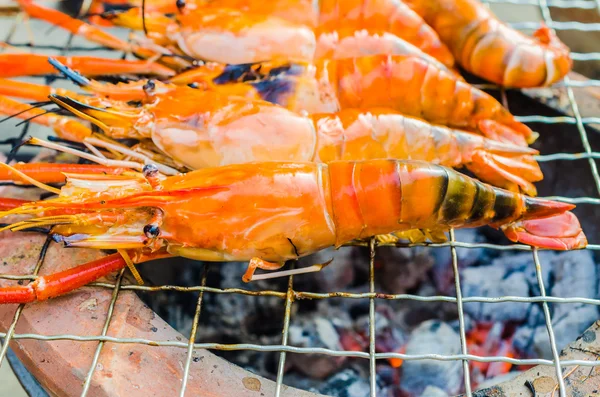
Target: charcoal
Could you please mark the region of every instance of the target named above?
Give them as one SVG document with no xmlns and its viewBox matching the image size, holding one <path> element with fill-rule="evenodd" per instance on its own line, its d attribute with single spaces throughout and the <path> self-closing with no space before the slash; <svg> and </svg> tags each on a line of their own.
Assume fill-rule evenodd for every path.
<svg viewBox="0 0 600 397">
<path fill-rule="evenodd" d="M 447 393 L 442 389 L 438 387 L 434 386 L 427 386 L 423 392 L 420 396 L 421 397 L 449 397 L 448 393 Z"/>
<path fill-rule="evenodd" d="M 559 253 L 544 251 L 539 253 L 543 279 L 547 296 L 594 298 L 598 296 L 597 283 L 598 272 L 590 252 L 586 251 L 576 251 Z M 525 355 L 551 359 L 552 357 L 543 311 L 540 304 L 530 305 L 509 303 L 511 308 L 528 306 L 525 317 L 524 324 L 516 329 L 513 339 L 513 345 L 517 350 Z M 598 317 L 598 309 L 594 306 L 579 304 L 549 304 L 558 350 L 572 341 Z M 517 275 L 529 285 L 529 292 L 523 296 L 539 296 L 540 291 L 531 254 L 523 254 L 510 257 L 506 256 L 496 259 L 484 272 L 489 278 L 487 285 L 492 287 L 496 284 L 501 291 L 505 281 Z M 491 315 L 502 314 L 503 303 L 486 304 L 482 307 L 492 306 L 487 310 L 495 309 Z M 482 313 L 473 309 L 477 304 L 466 303 L 464 309 L 472 315 Z M 494 290 L 487 290 L 485 296 L 498 296 Z M 505 276 L 498 278 L 498 273 L 505 272 Z M 478 319 L 483 320 L 486 316 L 480 315 Z"/>
<path fill-rule="evenodd" d="M 435 386 L 450 394 L 457 394 L 463 382 L 461 362 L 457 360 L 449 361 L 427 360 L 412 360 L 404 362 L 401 386 L 403 391 L 412 396 L 421 396 L 427 386 Z M 455 355 L 460 353 L 460 337 L 450 326 L 443 322 L 433 320 L 425 322 L 414 330 L 406 347 L 406 354 L 412 355 L 427 354 Z"/>
<path fill-rule="evenodd" d="M 344 357 L 338 357 L 321 354 L 309 354 L 304 353 L 300 354 L 288 354 L 288 361 L 297 371 L 310 378 L 320 380 L 332 375 L 342 367 L 347 359 Z"/>
<path fill-rule="evenodd" d="M 395 323 L 402 327 L 403 329 L 410 330 L 418 326 L 425 321 L 432 320 L 454 321 L 457 317 L 456 303 L 446 302 L 425 302 L 409 300 L 399 300 L 392 303 L 396 311 L 396 318 Z M 420 289 L 418 295 L 425 296 L 430 296 L 434 294 L 428 293 L 423 294 Z"/>
<path fill-rule="evenodd" d="M 431 254 L 431 249 L 424 248 L 410 249 L 403 249 L 388 247 L 382 247 L 377 250 L 375 261 L 376 274 L 375 277 L 383 292 L 394 294 L 401 294 L 409 292 L 417 287 L 428 277 L 428 273 L 434 263 L 434 259 Z"/>
<path fill-rule="evenodd" d="M 397 325 L 393 323 L 395 314 L 392 308 L 388 304 L 381 303 L 376 306 L 375 319 L 375 344 L 377 352 L 399 352 L 402 347 L 406 342 L 406 337 L 402 331 Z M 366 339 L 369 335 L 369 315 L 364 315 L 355 321 L 355 330 Z"/>
<path fill-rule="evenodd" d="M 340 336 L 336 328 L 329 318 L 321 316 L 298 316 L 289 327 L 289 342 L 291 346 L 312 348 L 316 347 L 338 351 L 343 350 L 340 341 Z M 315 379 L 322 379 L 327 377 L 340 368 L 346 360 L 346 358 L 320 354 L 290 354 L 289 360 L 297 370 Z"/>
<path fill-rule="evenodd" d="M 339 350 L 341 347 L 339 341 L 339 334 L 332 322 L 327 318 L 321 316 L 309 317 L 297 317 L 289 327 L 289 340 L 291 345 L 301 347 L 321 347 L 333 350 Z"/>
<path fill-rule="evenodd" d="M 198 331 L 198 335 L 201 340 L 208 340 L 215 342 L 272 343 L 280 343 L 285 305 L 284 300 L 270 296 L 253 296 L 234 293 L 218 294 L 205 293 L 202 307 L 201 318 L 201 326 Z M 258 283 L 243 284 L 240 275 L 246 270 L 247 262 L 229 262 L 211 268 L 219 276 L 208 285 L 223 288 L 240 288 L 253 290 L 285 290 L 280 280 L 265 280 Z"/>
<path fill-rule="evenodd" d="M 513 336 L 513 347 L 520 353 L 524 355 L 531 356 L 533 352 L 533 348 L 534 328 L 527 326 L 522 326 L 517 328 Z"/>
<path fill-rule="evenodd" d="M 597 270 L 589 251 L 574 251 L 558 254 L 547 258 L 548 262 L 542 262 L 542 266 L 551 268 L 551 282 L 548 289 L 548 294 L 557 297 L 571 297 L 594 298 L 598 297 L 597 286 Z M 598 310 L 596 306 L 581 304 L 550 304 L 551 310 L 552 323 L 556 338 L 556 343 L 559 350 L 574 340 L 598 318 Z M 550 344 L 545 326 L 539 326 L 535 329 L 534 344 L 535 353 L 545 358 L 551 358 Z"/>
<path fill-rule="evenodd" d="M 402 395 L 397 386 L 386 386 L 381 389 L 381 390 L 377 396 L 378 397 L 402 397 Z"/>
<path fill-rule="evenodd" d="M 509 295 L 523 297 L 528 295 L 529 286 L 522 273 L 507 273 L 505 268 L 491 266 L 477 267 L 464 269 L 461 273 L 462 292 L 465 297 L 477 296 L 482 297 L 497 297 Z M 474 302 L 468 302 L 464 304 L 464 311 L 474 319 L 479 322 L 517 321 L 520 322 L 525 320 L 528 312 L 528 305 L 511 302 L 490 303 Z"/>
<path fill-rule="evenodd" d="M 528 318 L 526 324 L 527 325 L 534 328 L 541 324 L 545 323 L 545 318 L 543 310 L 541 305 L 537 304 L 535 305 L 530 305 L 531 310 L 529 311 Z"/>
<path fill-rule="evenodd" d="M 448 248 L 444 249 L 437 249 L 430 251 L 435 260 L 433 267 L 433 277 L 435 284 L 439 291 L 445 294 L 453 294 L 454 288 L 454 278 L 452 262 L 451 249 Z M 456 251 L 459 268 L 464 268 L 472 266 L 483 259 L 486 254 L 486 250 L 482 248 L 462 248 L 458 247 Z M 480 243 L 485 241 L 485 238 L 481 235 L 479 230 L 475 229 L 459 229 L 455 231 L 455 240 L 459 242 L 470 243 Z"/>
<path fill-rule="evenodd" d="M 540 291 L 532 255 L 527 253 L 517 255 L 505 255 L 494 260 L 491 265 L 467 268 L 461 271 L 461 278 L 464 297 L 473 296 L 496 297 L 510 295 L 525 297 L 539 295 Z M 589 251 L 578 251 L 559 253 L 545 251 L 539 253 L 539 258 L 542 265 L 542 277 L 548 295 L 564 297 L 575 296 L 590 298 L 597 296 L 596 279 L 597 275 L 596 268 Z M 465 311 L 476 321 L 512 321 L 521 323 L 527 320 L 530 326 L 535 327 L 544 321 L 543 316 L 539 311 L 533 312 L 530 304 L 510 302 L 491 303 L 469 302 L 464 305 Z M 570 309 L 564 305 L 553 305 L 553 310 L 557 318 L 561 316 Z"/>
<path fill-rule="evenodd" d="M 345 369 L 328 379 L 325 384 L 318 389 L 318 392 L 329 396 L 342 397 L 366 397 L 370 395 L 370 387 L 368 379 L 361 377 L 357 371 L 353 369 Z"/>
<path fill-rule="evenodd" d="M 552 255 L 554 256 L 546 255 L 549 262 L 542 262 L 542 267 L 550 267 L 552 274 L 552 281 L 548 287 L 548 295 L 560 297 L 573 297 L 594 298 L 598 296 L 597 277 L 597 270 L 590 251 L 573 251 Z M 565 312 L 570 310 L 569 305 L 555 305 L 554 309 L 554 313 L 558 318 Z"/>
<path fill-rule="evenodd" d="M 320 387 L 323 387 L 323 381 L 315 379 L 305 376 L 305 375 L 294 370 L 293 370 L 286 373 L 283 379 L 283 383 L 287 386 L 309 391 L 314 393 L 318 393 Z"/>
<path fill-rule="evenodd" d="M 401 372 L 384 361 L 378 360 L 376 365 L 376 369 L 377 379 L 380 385 L 381 385 L 385 388 L 393 389 L 398 387 L 400 380 L 401 376 Z"/>
<path fill-rule="evenodd" d="M 555 335 L 557 348 L 559 351 L 578 337 L 598 318 L 598 311 L 595 306 L 583 305 L 577 305 L 559 318 L 552 319 L 552 325 Z M 533 353 L 538 357 L 548 359 L 552 359 L 551 347 L 546 326 L 535 327 L 533 338 Z"/>
<path fill-rule="evenodd" d="M 276 340 L 280 339 L 284 310 L 284 304 L 280 299 L 264 296 L 250 296 L 238 294 L 224 294 L 215 299 L 215 304 L 202 311 L 207 320 L 205 324 L 217 328 L 222 336 L 232 337 L 244 342 L 253 343 L 261 342 L 266 343 L 272 339 Z"/>
</svg>

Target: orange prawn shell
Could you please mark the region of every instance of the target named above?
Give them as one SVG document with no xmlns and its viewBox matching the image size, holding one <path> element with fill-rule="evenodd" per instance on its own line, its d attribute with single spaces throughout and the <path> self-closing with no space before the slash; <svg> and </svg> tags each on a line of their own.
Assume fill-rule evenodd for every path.
<svg viewBox="0 0 600 397">
<path fill-rule="evenodd" d="M 410 116 L 423 118 L 432 123 L 484 132 L 481 123 L 487 121 L 499 124 L 510 129 L 516 143 L 523 145 L 528 141 L 535 140 L 536 134 L 525 125 L 516 121 L 509 111 L 491 96 L 458 79 L 453 75 L 437 68 L 419 57 L 408 55 L 375 55 L 334 61 L 324 60 L 317 67 L 325 71 L 320 74 L 327 77 L 331 85 L 335 89 L 341 108 L 368 108 L 382 106 L 387 106 Z"/>
<path fill-rule="evenodd" d="M 453 67 L 454 60 L 449 50 L 440 40 L 435 31 L 424 22 L 418 14 L 413 11 L 402 2 L 398 0 L 322 0 L 320 5 L 319 26 L 318 32 L 324 33 L 341 30 L 360 30 L 365 29 L 373 33 L 388 32 L 397 36 L 416 46 L 426 53 L 432 56 L 448 67 Z"/>
<path fill-rule="evenodd" d="M 279 160 L 292 161 L 309 161 L 313 159 L 317 136 L 311 120 L 307 118 L 265 101 L 248 101 L 242 98 L 228 97 L 199 91 L 191 93 L 189 98 L 182 97 L 175 99 L 160 101 L 155 105 L 150 107 L 154 115 L 150 124 L 152 130 L 151 137 L 154 143 L 173 158 L 192 169 L 196 169 L 236 163 L 271 160 L 275 151 Z"/>
<path fill-rule="evenodd" d="M 447 168 L 419 161 L 384 160 L 355 161 L 336 161 L 328 164 L 277 162 L 252 163 L 209 168 L 162 179 L 155 184 L 137 176 L 70 180 L 59 198 L 25 205 L 20 211 L 43 213 L 44 209 L 54 211 L 53 215 L 65 214 L 63 218 L 36 218 L 43 224 L 61 223 L 55 228 L 68 244 L 81 247 L 149 250 L 211 261 L 249 260 L 255 258 L 278 263 L 310 254 L 329 246 L 342 244 L 351 240 L 381 234 L 419 229 L 437 236 L 451 227 L 474 227 L 486 224 L 496 227 L 511 227 L 519 234 L 517 221 L 560 215 L 572 209 L 573 205 L 529 197 L 489 186 Z M 551 236 L 565 237 L 565 246 L 585 243 L 585 239 L 570 240 L 571 235 L 579 235 L 580 229 L 576 219 L 567 215 L 547 223 L 544 236 L 523 237 L 550 247 L 557 246 L 557 240 Z M 147 225 L 158 225 L 158 235 L 147 235 Z M 115 186 L 114 181 L 121 181 L 123 186 Z M 565 235 L 550 234 L 566 231 Z"/>
<path fill-rule="evenodd" d="M 164 190 L 195 189 L 206 189 L 204 194 L 201 190 L 192 196 L 175 200 L 162 206 L 165 216 L 162 228 L 168 232 L 170 244 L 194 246 L 225 253 L 237 259 L 248 259 L 257 256 L 265 260 L 279 261 L 293 258 L 332 245 L 335 240 L 335 227 L 331 218 L 331 198 L 326 167 L 312 163 L 273 165 L 266 163 L 256 163 L 238 167 L 215 168 L 198 171 L 183 176 L 168 178 L 164 186 Z"/>
<path fill-rule="evenodd" d="M 569 48 L 546 26 L 542 26 L 531 37 L 515 30 L 499 20 L 491 11 L 477 0 L 405 0 L 407 4 L 426 20 L 438 33 L 440 37 L 453 53 L 457 61 L 468 71 L 495 83 L 510 87 L 534 87 L 550 85 L 566 75 L 572 69 L 572 61 Z"/>
<path fill-rule="evenodd" d="M 451 53 L 440 40 L 435 31 L 425 24 L 423 20 L 413 11 L 399 0 L 274 0 L 265 2 L 261 0 L 223 0 L 218 2 L 219 7 L 227 7 L 257 14 L 270 15 L 283 19 L 292 23 L 304 25 L 313 29 L 318 36 L 324 33 L 336 32 L 343 38 L 347 33 L 363 29 L 373 33 L 389 32 L 417 46 L 424 52 L 436 58 L 446 66 L 452 67 L 454 63 Z M 202 2 L 199 7 L 211 7 L 211 2 Z"/>
<path fill-rule="evenodd" d="M 302 25 L 298 25 L 276 17 L 226 8 L 203 7 L 191 12 L 185 12 L 177 17 L 178 25 L 173 25 L 167 35 L 172 35 L 178 43 L 181 49 L 189 55 L 200 59 L 216 61 L 231 64 L 236 64 L 265 61 L 275 59 L 282 59 L 300 61 L 312 61 L 316 48 L 316 38 L 311 29 Z"/>
</svg>

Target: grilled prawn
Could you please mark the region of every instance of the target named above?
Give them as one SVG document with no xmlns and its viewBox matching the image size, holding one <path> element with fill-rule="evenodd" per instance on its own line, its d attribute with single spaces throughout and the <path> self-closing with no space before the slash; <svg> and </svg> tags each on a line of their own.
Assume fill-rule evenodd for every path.
<svg viewBox="0 0 600 397">
<path fill-rule="evenodd" d="M 244 280 L 250 280 L 255 269 L 273 270 L 282 266 L 285 261 L 305 256 L 330 246 L 339 246 L 350 241 L 387 233 L 417 230 L 434 240 L 439 240 L 447 229 L 489 225 L 501 229 L 509 239 L 540 247 L 564 250 L 585 247 L 587 242 L 576 217 L 569 211 L 573 205 L 525 196 L 489 186 L 447 168 L 422 162 L 389 160 L 337 161 L 327 164 L 280 162 L 256 163 L 210 168 L 164 178 L 151 165 L 145 168 L 143 175 L 103 176 L 69 176 L 58 198 L 24 204 L 3 214 L 33 214 L 32 219 L 11 224 L 5 229 L 20 230 L 32 227 L 51 226 L 54 238 L 67 246 L 105 249 L 118 248 L 120 253 L 50 276 L 40 277 L 27 286 L 0 288 L 0 303 L 28 302 L 45 299 L 65 293 L 130 264 L 158 257 L 177 256 L 206 261 L 251 261 Z"/>
<path fill-rule="evenodd" d="M 502 140 L 524 145 L 535 141 L 537 134 L 523 124 L 515 120 L 513 115 L 491 96 L 416 56 L 406 55 L 376 55 L 334 60 L 323 60 L 313 63 L 267 63 L 226 66 L 215 77 L 214 68 L 208 71 L 202 67 L 190 70 L 170 79 L 172 83 L 180 85 L 196 82 L 201 87 L 235 95 L 267 100 L 298 112 L 319 113 L 332 112 L 346 108 L 389 107 L 406 115 L 422 118 L 429 122 L 456 128 L 465 128 L 496 140 Z"/>
<path fill-rule="evenodd" d="M 477 0 L 404 0 L 435 29 L 444 43 L 449 47 L 460 65 L 472 73 L 495 83 L 510 87 L 530 87 L 547 86 L 559 80 L 569 72 L 572 66 L 569 49 L 547 26 L 543 26 L 534 33 L 533 37 L 529 37 L 511 28 L 497 19 L 490 10 Z"/>
<path fill-rule="evenodd" d="M 317 114 L 305 117 L 264 101 L 249 101 L 241 98 L 220 96 L 213 93 L 190 90 L 187 97 L 163 98 L 155 103 L 138 108 L 114 105 L 106 108 L 91 106 L 81 101 L 58 95 L 50 96 L 56 104 L 97 125 L 111 138 L 150 138 L 158 148 L 177 162 L 194 169 L 257 161 L 304 161 L 327 162 L 338 160 L 360 160 L 386 158 L 423 160 L 451 167 L 465 166 L 483 180 L 513 190 L 520 190 L 533 196 L 537 193 L 532 183 L 542 179 L 542 173 L 532 156 L 538 152 L 525 147 L 497 142 L 469 133 L 429 124 L 421 120 L 408 117 L 389 109 L 377 108 L 366 110 L 348 109 L 332 114 Z"/>
<path fill-rule="evenodd" d="M 175 163 L 194 169 L 254 161 L 305 161 L 328 162 L 335 160 L 355 160 L 387 158 L 424 160 L 451 167 L 465 166 L 483 180 L 494 185 L 535 195 L 535 188 L 532 183 L 542 179 L 541 171 L 532 156 L 538 152 L 525 147 L 493 141 L 470 133 L 431 124 L 386 108 L 356 109 L 345 109 L 333 114 L 315 114 L 305 117 L 267 102 L 220 95 L 210 91 L 205 92 L 182 86 L 163 91 L 166 87 L 159 83 L 154 87 L 155 93 L 149 92 L 148 103 L 140 107 L 133 107 L 122 102 L 90 96 L 85 96 L 63 89 L 54 90 L 46 86 L 0 79 L 0 94 L 17 95 L 36 100 L 50 97 L 56 104 L 80 117 L 97 125 L 110 137 L 149 139 Z M 51 114 L 44 114 L 43 110 L 0 96 L 0 113 L 13 114 L 46 125 L 52 126 L 59 137 L 73 141 L 89 143 L 93 135 L 89 128 L 76 120 Z M 103 88 L 100 82 L 82 81 L 96 89 Z M 52 180 L 60 180 L 61 174 L 58 169 Z M 64 172 L 71 172 L 66 165 Z"/>
<path fill-rule="evenodd" d="M 192 95 L 188 87 L 176 87 L 191 84 L 202 90 L 214 91 L 227 96 L 236 96 L 266 101 L 277 104 L 296 112 L 329 113 L 348 108 L 364 108 L 387 107 L 407 115 L 421 118 L 432 123 L 473 131 L 492 139 L 523 145 L 534 141 L 538 135 L 525 125 L 519 122 L 494 98 L 416 56 L 397 55 L 393 56 L 369 56 L 337 60 L 326 60 L 315 63 L 268 62 L 256 64 L 232 65 L 208 64 L 173 77 L 170 84 L 148 81 L 117 85 L 106 85 L 91 81 L 52 59 L 52 64 L 75 82 L 94 93 L 124 100 L 146 100 L 159 97 Z M 14 83 L 5 86 L 0 79 L 0 93 L 15 92 Z M 28 86 L 23 92 L 32 91 Z"/>
<path fill-rule="evenodd" d="M 303 26 L 312 28 L 316 38 L 324 34 L 337 33 L 341 37 L 350 36 L 356 31 L 365 31 L 376 34 L 387 33 L 414 45 L 425 53 L 430 55 L 446 66 L 453 67 L 454 61 L 448 49 L 442 44 L 434 30 L 427 25 L 416 13 L 399 0 L 369 0 L 357 2 L 332 0 L 324 0 L 316 7 L 307 0 L 296 1 L 278 0 L 266 3 L 253 0 L 227 0 L 218 4 L 220 10 L 230 10 L 221 17 L 216 18 L 212 15 L 217 9 L 212 4 L 208 5 L 193 2 L 180 8 L 178 14 L 188 15 L 194 21 L 193 25 L 187 18 L 180 20 L 180 25 L 194 32 L 194 39 L 186 39 L 186 46 L 183 51 L 191 55 L 185 48 L 190 49 L 189 41 L 193 40 L 194 44 L 200 45 L 199 38 L 202 41 L 227 36 L 227 41 L 232 44 L 232 37 L 243 38 L 261 15 L 275 21 L 287 21 L 286 27 Z M 142 29 L 140 9 L 133 9 L 123 13 L 108 14 L 113 22 L 120 26 Z M 162 13 L 152 13 L 145 16 L 148 32 L 155 32 L 154 26 L 149 26 L 155 21 L 166 25 L 167 21 Z M 210 20 L 210 25 L 195 21 Z M 219 43 L 210 42 L 211 46 L 220 47 Z M 242 20 L 240 15 L 248 15 L 248 19 Z M 236 28 L 243 24 L 245 31 Z M 234 15 L 231 10 L 235 10 L 241 14 Z M 233 19 L 237 21 L 234 29 L 232 25 Z M 220 62 L 235 63 L 221 60 L 211 58 Z M 297 41 L 295 45 L 300 45 L 303 41 Z M 273 29 L 272 34 L 280 34 Z M 212 59 L 201 56 L 200 59 Z M 355 52 L 352 56 L 360 55 Z"/>
<path fill-rule="evenodd" d="M 343 28 L 322 33 L 315 32 L 308 26 L 293 23 L 275 16 L 255 12 L 251 9 L 228 8 L 224 5 L 194 5 L 170 16 L 160 13 L 147 13 L 143 20 L 140 9 L 135 8 L 122 12 L 105 14 L 113 23 L 138 30 L 146 28 L 146 38 L 133 40 L 134 44 L 121 40 L 98 28 L 54 10 L 43 7 L 29 0 L 21 0 L 21 6 L 31 16 L 42 19 L 110 48 L 134 53 L 142 57 L 155 59 L 162 56 L 160 61 L 178 69 L 190 66 L 190 60 L 197 59 L 235 64 L 278 59 L 301 61 L 311 61 L 318 57 L 339 57 L 375 54 L 417 54 L 445 69 L 444 65 L 433 57 L 422 52 L 419 48 L 392 34 L 384 31 L 369 31 L 365 29 Z"/>
<path fill-rule="evenodd" d="M 218 6 L 249 12 L 277 17 L 293 23 L 308 26 L 320 37 L 324 34 L 340 33 L 340 38 L 355 31 L 365 30 L 371 33 L 381 34 L 386 32 L 414 45 L 427 54 L 431 55 L 449 68 L 453 67 L 454 61 L 448 48 L 442 43 L 434 30 L 423 21 L 421 17 L 400 0 L 323 0 L 319 1 L 307 0 L 275 0 L 267 2 L 256 0 L 219 0 Z M 171 2 L 146 0 L 145 5 L 147 15 L 158 15 L 172 13 L 179 13 L 186 9 L 195 10 L 215 3 L 199 0 Z M 125 1 L 120 2 L 131 7 L 141 7 L 141 1 Z M 139 11 L 128 12 L 138 17 L 137 27 L 140 26 Z"/>
</svg>

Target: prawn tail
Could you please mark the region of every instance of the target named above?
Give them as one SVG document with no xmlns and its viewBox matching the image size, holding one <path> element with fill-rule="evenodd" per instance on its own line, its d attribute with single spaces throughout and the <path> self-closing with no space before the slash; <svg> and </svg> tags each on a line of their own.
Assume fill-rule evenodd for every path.
<svg viewBox="0 0 600 397">
<path fill-rule="evenodd" d="M 527 196 L 509 192 L 505 190 L 494 188 L 492 211 L 492 218 L 488 225 L 503 231 L 507 238 L 514 242 L 518 242 L 539 248 L 561 250 L 568 250 L 586 247 L 587 242 L 578 219 L 571 211 L 576 207 L 572 204 L 546 199 Z"/>
<path fill-rule="evenodd" d="M 557 250 L 567 250 L 585 248 L 587 245 L 587 239 L 583 232 L 578 219 L 572 212 L 567 211 L 560 214 L 540 219 L 531 219 L 514 222 L 500 228 L 510 240 L 514 242 L 519 242 L 536 247 Z"/>
<path fill-rule="evenodd" d="M 555 33 L 545 24 L 541 22 L 541 27 L 536 30 L 533 34 L 533 36 L 540 44 L 547 45 L 553 47 L 563 47 L 565 46 Z"/>
<path fill-rule="evenodd" d="M 526 146 L 536 141 L 539 134 L 533 131 L 524 124 L 517 122 L 513 120 L 508 123 L 502 123 L 498 121 L 489 119 L 479 121 L 477 126 L 480 133 L 487 138 L 493 140 L 522 146 Z"/>
<path fill-rule="evenodd" d="M 573 68 L 573 61 L 570 54 L 570 50 L 558 37 L 553 30 L 544 24 L 535 32 L 532 36 L 550 52 L 551 56 L 549 57 L 554 67 L 552 68 L 547 68 L 546 74 L 546 78 L 544 85 L 549 85 L 557 81 L 566 75 Z"/>
<path fill-rule="evenodd" d="M 543 175 L 538 163 L 532 156 L 538 153 L 536 150 L 520 146 L 511 145 L 493 141 L 488 141 L 486 148 L 477 150 L 472 154 L 471 161 L 466 164 L 467 169 L 474 173 L 479 179 L 498 187 L 532 196 L 537 196 L 537 191 L 532 182 L 536 182 L 543 179 Z"/>
</svg>

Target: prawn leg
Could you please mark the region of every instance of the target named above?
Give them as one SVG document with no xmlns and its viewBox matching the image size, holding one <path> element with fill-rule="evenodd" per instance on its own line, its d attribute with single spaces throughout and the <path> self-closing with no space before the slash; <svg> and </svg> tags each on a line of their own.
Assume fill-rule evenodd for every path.
<svg viewBox="0 0 600 397">
<path fill-rule="evenodd" d="M 0 114 L 5 114 L 13 117 L 17 117 L 41 125 L 53 128 L 56 135 L 64 139 L 81 142 L 86 138 L 91 136 L 92 132 L 89 128 L 78 121 L 71 118 L 50 113 L 42 109 L 33 107 L 31 105 L 14 100 L 0 95 Z"/>
<path fill-rule="evenodd" d="M 135 161 L 110 159 L 87 153 L 82 151 L 32 137 L 26 143 L 43 147 L 74 155 L 84 159 L 90 160 L 107 167 L 115 167 L 130 168 L 136 170 L 143 170 L 144 166 L 143 164 Z M 92 138 L 87 138 L 85 143 L 101 143 L 105 146 L 122 152 L 126 152 L 130 155 L 135 155 L 144 161 L 149 160 L 146 156 L 136 153 L 118 145 L 115 145 Z M 178 171 L 168 166 L 158 163 L 154 163 L 151 161 L 147 162 L 154 164 L 159 170 L 161 172 L 168 175 L 173 175 L 178 173 Z"/>
<path fill-rule="evenodd" d="M 174 71 L 168 67 L 153 61 L 147 60 L 137 60 L 115 59 L 87 56 L 51 56 L 61 63 L 66 65 L 86 76 L 100 76 L 126 74 L 143 75 L 155 75 L 161 77 L 169 77 L 175 75 Z M 48 55 L 21 53 L 2 53 L 0 56 L 0 78 L 42 75 L 55 73 L 54 67 L 48 62 Z"/>
<path fill-rule="evenodd" d="M 19 207 L 30 202 L 30 201 L 26 200 L 9 198 L 0 198 L 0 211 L 8 211 Z"/>
<path fill-rule="evenodd" d="M 247 270 L 242 277 L 243 282 L 248 282 L 252 280 L 254 276 L 255 270 L 260 269 L 270 271 L 279 269 L 284 266 L 285 262 L 275 263 L 268 262 L 259 258 L 255 257 L 250 260 Z"/>
<path fill-rule="evenodd" d="M 50 86 L 20 81 L 5 79 L 0 79 L 0 94 L 3 95 L 24 99 L 28 99 L 38 101 L 47 101 L 50 94 L 58 94 L 70 96 L 77 98 L 80 96 L 76 92 L 61 88 L 55 88 Z"/>
<path fill-rule="evenodd" d="M 333 262 L 333 258 L 323 263 L 317 264 L 304 268 L 287 270 L 283 271 L 279 271 L 263 274 L 258 275 L 254 274 L 256 267 L 252 268 L 249 266 L 246 272 L 241 279 L 245 282 L 248 282 L 269 279 L 284 277 L 288 277 L 292 275 L 306 274 L 309 273 L 318 272 Z M 257 258 L 253 258 L 253 260 L 257 261 L 266 262 Z M 273 269 L 261 267 L 261 269 L 267 270 L 271 270 Z M 268 264 L 271 265 L 279 265 L 277 264 Z M 252 261 L 250 261 L 250 265 L 252 264 Z"/>
<path fill-rule="evenodd" d="M 129 53 L 133 53 L 138 56 L 146 59 L 156 57 L 161 55 L 173 55 L 170 51 L 164 48 L 160 48 L 156 51 L 152 49 L 144 48 L 138 45 L 133 45 L 92 25 L 72 17 L 57 10 L 42 6 L 30 0 L 18 0 L 24 12 L 31 17 L 42 20 L 53 25 L 64 29 L 91 42 L 96 43 L 108 48 Z M 174 67 L 186 67 L 190 64 L 179 59 L 169 57 L 162 61 Z"/>
<path fill-rule="evenodd" d="M 15 170 L 39 182 L 50 184 L 65 183 L 67 174 L 75 174 L 92 175 L 96 174 L 109 175 L 120 175 L 126 172 L 127 168 L 106 166 L 91 164 L 69 164 L 47 163 L 20 163 L 10 166 Z M 16 182 L 24 184 L 30 184 L 29 180 L 25 179 L 9 168 L 4 167 L 0 167 L 0 180 Z M 0 208 L 4 208 L 0 203 Z"/>
<path fill-rule="evenodd" d="M 41 301 L 64 294 L 96 280 L 113 272 L 121 269 L 126 266 L 126 262 L 121 255 L 117 253 L 55 274 L 38 278 L 30 284 L 24 286 L 6 287 L 0 288 L 0 303 L 28 303 L 36 301 Z"/>
<path fill-rule="evenodd" d="M 131 47 L 129 43 L 114 36 L 98 28 L 72 17 L 57 10 L 40 5 L 30 0 L 18 0 L 22 9 L 28 16 L 45 21 L 51 24 L 64 29 L 75 35 L 80 36 L 90 41 L 112 49 L 129 52 L 131 51 Z"/>
<path fill-rule="evenodd" d="M 120 253 L 116 253 L 88 263 L 60 272 L 47 276 L 41 276 L 31 283 L 23 286 L 5 287 L 0 288 L 0 304 L 13 303 L 28 303 L 36 301 L 42 301 L 65 294 L 121 269 L 128 265 L 126 261 Z M 132 256 L 134 263 L 139 263 L 158 258 L 171 256 L 163 253 L 158 253 L 141 256 Z"/>
<path fill-rule="evenodd" d="M 86 78 L 76 71 L 64 65 L 55 59 L 51 57 L 48 61 L 54 68 L 75 84 L 87 91 L 97 96 L 101 96 L 115 100 L 127 101 L 136 100 L 147 100 L 156 94 L 160 94 L 168 92 L 178 87 L 170 84 L 166 84 L 159 81 L 149 80 L 133 81 L 125 83 L 113 84 L 104 83 Z M 67 92 L 63 93 L 58 91 L 50 93 L 57 94 L 77 99 L 79 98 L 76 93 L 74 96 Z M 0 79 L 0 94 L 3 86 Z M 50 94 L 43 98 L 46 99 Z"/>
<path fill-rule="evenodd" d="M 47 62 L 72 82 L 97 97 L 104 97 L 120 101 L 143 100 L 147 100 L 154 95 L 166 93 L 180 87 L 153 80 L 144 80 L 115 84 L 110 84 L 88 79 L 76 71 L 66 66 L 54 58 L 48 58 Z M 47 101 L 49 96 L 55 94 L 85 101 L 89 101 L 92 97 L 83 95 L 71 90 L 27 82 L 8 79 L 0 79 L 0 95 L 4 95 L 17 98 L 39 101 Z M 102 103 L 102 99 L 98 98 L 99 103 Z"/>
<path fill-rule="evenodd" d="M 386 244 L 395 244 L 401 239 L 405 239 L 414 244 L 424 243 L 428 241 L 435 243 L 442 243 L 448 241 L 444 230 L 436 230 L 414 229 L 405 231 L 381 235 L 377 235 L 376 238 L 377 243 Z"/>
</svg>

